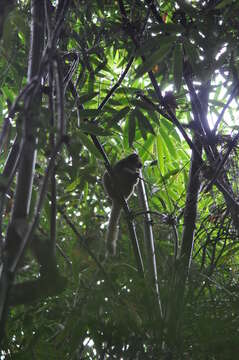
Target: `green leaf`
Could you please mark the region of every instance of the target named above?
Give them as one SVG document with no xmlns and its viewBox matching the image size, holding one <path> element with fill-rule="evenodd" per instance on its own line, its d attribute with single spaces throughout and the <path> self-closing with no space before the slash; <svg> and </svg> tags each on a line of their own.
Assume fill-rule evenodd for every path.
<svg viewBox="0 0 239 360">
<path fill-rule="evenodd" d="M 232 256 L 239 252 L 239 246 L 235 244 L 229 244 L 229 245 L 225 247 L 224 252 L 224 253 L 221 257 L 218 262 L 218 264 L 222 264 L 226 262 L 227 261 L 232 258 Z"/>
<path fill-rule="evenodd" d="M 156 126 L 160 126 L 160 122 L 159 117 L 160 117 L 158 113 L 154 112 L 148 110 L 148 114 L 150 119 L 156 124 L 158 125 Z"/>
<path fill-rule="evenodd" d="M 146 102 L 147 101 L 133 99 L 131 102 L 131 104 L 137 107 L 140 107 L 145 110 L 152 110 L 150 111 L 154 110 L 154 108 L 151 104 Z"/>
<path fill-rule="evenodd" d="M 185 50 L 186 54 L 188 57 L 188 59 L 195 72 L 197 73 L 197 64 L 199 57 L 197 48 L 188 41 L 186 40 L 185 39 L 183 43 Z"/>
<path fill-rule="evenodd" d="M 79 131 L 77 135 L 79 138 L 82 144 L 94 155 L 99 158 L 103 158 L 102 157 L 100 153 L 95 146 L 90 140 L 86 134 L 80 131 Z"/>
<path fill-rule="evenodd" d="M 144 141 L 143 147 L 140 148 L 139 153 L 140 157 L 142 160 L 146 160 L 148 156 L 148 154 L 152 152 L 154 140 L 155 140 L 155 136 L 154 136 L 150 134 L 149 135 L 146 140 L 147 141 Z"/>
<path fill-rule="evenodd" d="M 149 132 L 154 135 L 155 135 L 154 129 L 153 128 L 150 122 L 149 121 L 143 114 L 139 109 L 135 109 L 136 117 L 137 115 L 138 122 L 140 129 L 144 128 L 146 133 Z"/>
<path fill-rule="evenodd" d="M 133 147 L 132 146 L 135 136 L 136 122 L 135 115 L 135 111 L 132 111 L 129 116 L 129 122 L 128 135 L 128 139 L 129 147 Z"/>
<path fill-rule="evenodd" d="M 142 43 L 141 47 L 136 51 L 136 56 L 143 55 L 145 55 L 145 53 L 151 50 L 152 51 L 158 50 L 160 48 L 170 43 L 176 42 L 177 38 L 175 35 L 171 36 L 167 35 L 157 35 L 159 36 L 155 36 L 146 41 Z"/>
<path fill-rule="evenodd" d="M 3 94 L 5 99 L 9 99 L 11 102 L 12 103 L 13 103 L 15 96 L 14 92 L 9 88 L 7 87 L 2 87 L 1 90 Z"/>
<path fill-rule="evenodd" d="M 80 110 L 79 113 L 81 118 L 85 118 L 83 117 L 88 118 L 86 117 L 95 118 L 98 114 L 99 113 L 98 109 L 83 109 L 85 110 Z"/>
<path fill-rule="evenodd" d="M 168 119 L 162 117 L 161 116 L 160 121 L 164 126 L 166 128 L 168 133 L 175 138 L 176 141 L 181 143 L 181 139 L 175 127 Z"/>
<path fill-rule="evenodd" d="M 165 170 L 164 161 L 164 149 L 162 141 L 161 135 L 158 135 L 156 140 L 157 150 L 157 156 L 159 164 L 159 168 L 162 175 L 163 175 Z"/>
<path fill-rule="evenodd" d="M 142 136 L 145 141 L 147 138 L 147 132 L 144 125 L 141 121 L 138 120 L 138 126 Z"/>
<path fill-rule="evenodd" d="M 176 169 L 171 170 L 166 173 L 162 178 L 163 181 L 167 181 L 170 177 L 177 175 L 181 170 L 180 168 L 176 168 Z"/>
<path fill-rule="evenodd" d="M 165 143 L 165 144 L 167 147 L 171 155 L 175 158 L 177 157 L 177 152 L 176 154 L 175 148 L 168 134 L 164 129 L 164 128 L 163 124 L 159 129 L 159 133 L 161 134 L 162 138 Z"/>
<path fill-rule="evenodd" d="M 43 210 L 45 215 L 45 228 L 49 229 L 50 225 L 51 213 L 51 207 L 50 202 L 48 198 L 46 198 L 44 202 L 44 206 Z"/>
<path fill-rule="evenodd" d="M 82 104 L 92 99 L 100 93 L 98 92 L 93 92 L 91 93 L 86 93 L 81 95 L 78 100 L 80 104 Z"/>
<path fill-rule="evenodd" d="M 65 192 L 71 192 L 75 190 L 79 185 L 81 181 L 81 178 L 78 178 L 72 182 L 66 187 Z"/>
<path fill-rule="evenodd" d="M 163 45 L 160 49 L 156 51 L 136 70 L 136 79 L 140 77 L 150 70 L 157 64 L 158 64 L 163 61 L 164 58 L 166 57 L 172 46 L 172 43 L 168 43 L 168 44 Z"/>
<path fill-rule="evenodd" d="M 114 99 L 116 98 L 112 98 L 108 101 L 108 105 L 113 106 L 118 106 L 116 107 L 121 106 L 122 106 L 122 101 L 123 99 L 122 98 L 118 100 Z"/>
<path fill-rule="evenodd" d="M 183 61 L 183 53 L 182 46 L 179 42 L 178 44 L 176 44 L 174 51 L 174 60 L 173 58 L 174 64 L 173 62 L 174 70 L 173 68 L 174 76 L 174 81 L 177 92 L 178 91 L 180 90 L 182 79 Z"/>
<path fill-rule="evenodd" d="M 83 202 L 86 203 L 87 201 L 87 199 L 89 191 L 89 187 L 88 182 L 85 182 L 84 187 L 84 193 Z"/>
<path fill-rule="evenodd" d="M 37 199 L 37 195 L 38 195 L 35 189 L 33 188 L 32 192 L 31 201 L 29 215 L 29 216 L 31 219 L 34 215 L 35 207 Z"/>
<path fill-rule="evenodd" d="M 84 122 L 86 123 L 81 123 L 80 130 L 84 131 L 84 132 L 98 136 L 107 136 L 112 134 L 111 132 L 102 128 L 101 128 L 95 124 L 90 124 L 92 123 Z"/>
<path fill-rule="evenodd" d="M 117 114 L 113 116 L 113 118 L 114 122 L 118 122 L 119 121 L 127 115 L 130 110 L 130 108 L 131 107 L 127 106 L 117 112 Z"/>
<path fill-rule="evenodd" d="M 129 116 L 124 124 L 123 131 L 123 146 L 126 151 L 129 147 L 129 135 L 128 137 L 129 131 Z"/>
</svg>

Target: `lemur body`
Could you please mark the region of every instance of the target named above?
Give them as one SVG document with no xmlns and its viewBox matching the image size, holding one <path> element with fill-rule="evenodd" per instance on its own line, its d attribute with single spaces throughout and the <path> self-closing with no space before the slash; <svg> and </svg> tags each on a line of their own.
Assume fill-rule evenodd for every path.
<svg viewBox="0 0 239 360">
<path fill-rule="evenodd" d="M 106 242 L 107 252 L 112 255 L 115 255 L 116 251 L 116 246 L 118 235 L 118 225 L 120 217 L 121 211 L 122 206 L 120 202 L 120 197 L 123 196 L 125 200 L 128 200 L 132 194 L 135 186 L 138 182 L 139 170 L 142 166 L 141 162 L 138 155 L 134 153 L 123 159 L 119 161 L 113 166 L 112 171 L 112 176 L 106 171 L 103 177 L 103 183 L 106 194 L 111 198 L 112 202 L 112 207 L 107 231 L 106 238 Z"/>
</svg>

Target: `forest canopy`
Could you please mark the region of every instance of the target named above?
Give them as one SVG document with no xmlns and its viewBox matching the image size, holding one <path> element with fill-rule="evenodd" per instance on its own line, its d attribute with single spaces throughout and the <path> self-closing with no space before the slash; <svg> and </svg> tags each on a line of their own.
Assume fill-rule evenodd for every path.
<svg viewBox="0 0 239 360">
<path fill-rule="evenodd" d="M 80 0 L 2 0 L 0 4 L 0 303 L 0 327 L 1 359 L 192 359 L 237 359 L 239 320 L 238 313 L 239 235 L 239 150 L 238 96 L 239 92 L 239 3 L 235 0 L 164 0 Z M 121 208 L 115 254 L 109 254 L 105 242 L 112 202 L 104 190 L 102 179 L 105 172 L 116 189 L 116 203 Z M 137 185 L 129 200 L 120 187 L 125 180 L 123 171 L 115 172 L 117 161 L 137 153 L 141 163 L 134 172 L 126 171 Z"/>
</svg>

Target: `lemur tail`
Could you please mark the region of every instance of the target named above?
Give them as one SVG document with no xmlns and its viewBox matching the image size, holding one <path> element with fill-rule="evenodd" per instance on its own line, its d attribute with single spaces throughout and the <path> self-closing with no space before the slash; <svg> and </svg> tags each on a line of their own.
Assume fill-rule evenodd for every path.
<svg viewBox="0 0 239 360">
<path fill-rule="evenodd" d="M 118 223 L 120 218 L 121 208 L 120 204 L 116 201 L 114 200 L 113 199 L 111 212 L 108 227 L 106 237 L 106 244 L 107 252 L 111 255 L 115 255 L 116 253 L 116 246 L 118 237 L 119 227 Z"/>
</svg>

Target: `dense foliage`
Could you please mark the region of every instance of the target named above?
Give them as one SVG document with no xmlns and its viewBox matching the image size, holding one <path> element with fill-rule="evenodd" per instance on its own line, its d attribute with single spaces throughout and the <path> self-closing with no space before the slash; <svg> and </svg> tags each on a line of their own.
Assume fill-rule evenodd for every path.
<svg viewBox="0 0 239 360">
<path fill-rule="evenodd" d="M 0 323 L 2 359 L 237 359 L 239 322 L 238 262 L 239 204 L 238 176 L 239 172 L 238 154 L 239 33 L 238 0 L 177 1 L 125 0 L 112 1 L 102 0 L 81 1 L 73 0 L 2 1 L 0 20 L 1 51 L 0 60 L 0 119 L 1 125 L 0 148 L 1 152 L 0 203 L 1 258 L 0 269 Z M 109 172 L 115 161 L 135 151 L 144 162 L 139 189 L 129 202 L 130 210 L 125 206 L 121 217 L 117 256 L 105 258 L 105 236 L 111 203 L 104 193 L 101 179 L 106 168 Z"/>
</svg>

